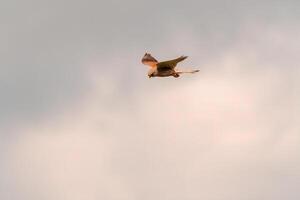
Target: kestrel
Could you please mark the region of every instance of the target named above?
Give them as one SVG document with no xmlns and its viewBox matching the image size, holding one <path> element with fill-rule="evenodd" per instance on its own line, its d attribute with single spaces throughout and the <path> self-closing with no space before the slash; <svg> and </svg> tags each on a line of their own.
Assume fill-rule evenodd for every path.
<svg viewBox="0 0 300 200">
<path fill-rule="evenodd" d="M 200 70 L 181 71 L 179 71 L 175 70 L 176 65 L 180 62 L 187 58 L 187 56 L 182 56 L 175 59 L 161 62 L 159 62 L 153 57 L 149 53 L 145 53 L 145 54 L 142 59 L 142 63 L 151 67 L 149 71 L 148 72 L 148 76 L 149 78 L 154 77 L 163 77 L 172 76 L 176 78 L 177 78 L 181 75 L 179 74 L 188 73 L 195 73 L 199 71 Z"/>
</svg>

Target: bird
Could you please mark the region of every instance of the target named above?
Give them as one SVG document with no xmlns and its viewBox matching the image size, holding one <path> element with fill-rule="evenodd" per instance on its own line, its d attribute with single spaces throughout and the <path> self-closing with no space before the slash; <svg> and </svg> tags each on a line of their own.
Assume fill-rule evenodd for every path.
<svg viewBox="0 0 300 200">
<path fill-rule="evenodd" d="M 150 70 L 148 72 L 148 76 L 149 78 L 156 77 L 165 77 L 172 76 L 176 78 L 177 78 L 181 75 L 179 74 L 188 73 L 195 73 L 200 71 L 198 70 L 193 70 L 185 71 L 175 70 L 175 68 L 179 62 L 180 62 L 186 59 L 188 57 L 186 56 L 181 56 L 175 59 L 171 60 L 163 61 L 164 62 L 159 62 L 149 53 L 145 53 L 141 61 L 144 65 L 146 65 L 150 66 Z"/>
</svg>

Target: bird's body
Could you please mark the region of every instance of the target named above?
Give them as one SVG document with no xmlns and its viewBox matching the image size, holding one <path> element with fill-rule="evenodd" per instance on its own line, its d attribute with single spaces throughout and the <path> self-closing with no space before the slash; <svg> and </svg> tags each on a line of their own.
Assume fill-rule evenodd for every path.
<svg viewBox="0 0 300 200">
<path fill-rule="evenodd" d="M 183 73 L 194 73 L 199 71 L 200 70 L 182 71 L 176 71 L 175 68 L 177 64 L 187 58 L 187 56 L 182 56 L 178 58 L 171 60 L 160 62 L 158 62 L 155 58 L 151 56 L 151 54 L 146 53 L 142 59 L 142 63 L 151 67 L 148 73 L 149 78 L 154 77 L 165 77 L 172 76 L 177 78 L 178 77 Z"/>
<path fill-rule="evenodd" d="M 163 68 L 159 69 L 155 67 L 156 68 L 150 68 L 148 72 L 148 76 L 151 77 L 166 77 L 171 76 L 178 77 L 178 75 L 177 75 L 175 70 L 173 69 Z"/>
</svg>

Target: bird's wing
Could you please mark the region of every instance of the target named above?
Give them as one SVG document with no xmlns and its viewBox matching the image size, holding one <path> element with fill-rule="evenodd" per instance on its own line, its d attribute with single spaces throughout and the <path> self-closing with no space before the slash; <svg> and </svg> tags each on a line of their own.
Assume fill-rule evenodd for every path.
<svg viewBox="0 0 300 200">
<path fill-rule="evenodd" d="M 182 61 L 188 57 L 186 56 L 181 56 L 181 57 L 171 60 L 161 62 L 157 63 L 157 67 L 158 71 L 160 69 L 166 68 L 173 69 L 176 67 L 177 63 L 181 62 Z"/>
<path fill-rule="evenodd" d="M 156 67 L 156 66 L 158 62 L 155 58 L 151 56 L 151 54 L 146 53 L 143 57 L 142 59 L 142 63 L 151 67 Z"/>
</svg>

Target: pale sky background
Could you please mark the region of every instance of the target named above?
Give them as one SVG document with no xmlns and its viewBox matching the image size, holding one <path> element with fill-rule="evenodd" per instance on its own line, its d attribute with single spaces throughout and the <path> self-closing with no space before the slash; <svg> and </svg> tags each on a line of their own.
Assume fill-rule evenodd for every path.
<svg viewBox="0 0 300 200">
<path fill-rule="evenodd" d="M 296 200 L 300 199 L 300 55 L 300 1 L 253 0 L 249 1 L 170 1 L 137 1 L 91 1 L 64 0 L 42 1 L 20 1 L 13 0 L 0 2 L 0 93 L 0 200 L 143 200 Z M 180 64 L 184 69 L 199 68 L 200 73 L 179 78 L 161 78 L 147 79 L 147 67 L 139 62 L 146 51 L 159 60 L 170 59 L 184 54 L 190 57 Z"/>
</svg>

